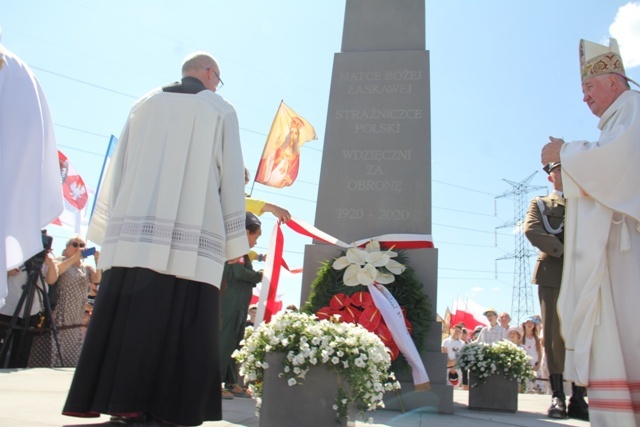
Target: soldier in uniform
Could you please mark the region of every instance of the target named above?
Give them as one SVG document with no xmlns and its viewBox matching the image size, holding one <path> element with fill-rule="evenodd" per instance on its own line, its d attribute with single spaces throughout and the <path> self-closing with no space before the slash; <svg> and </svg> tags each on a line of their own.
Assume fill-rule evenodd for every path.
<svg viewBox="0 0 640 427">
<path fill-rule="evenodd" d="M 560 290 L 563 268 L 565 199 L 563 193 L 560 161 L 546 164 L 543 168 L 548 175 L 548 179 L 553 185 L 554 190 L 547 196 L 534 198 L 531 202 L 526 216 L 524 231 L 527 238 L 540 252 L 534 272 L 532 282 L 538 285 L 538 292 L 542 315 L 543 326 L 544 346 L 549 373 L 549 379 L 552 391 L 552 403 L 548 410 L 548 417 L 553 418 L 564 418 L 569 417 L 588 420 L 588 406 L 584 399 L 585 388 L 572 385 L 572 394 L 567 411 L 563 386 L 563 375 L 565 356 L 565 346 L 560 330 L 560 323 L 556 307 Z"/>
</svg>

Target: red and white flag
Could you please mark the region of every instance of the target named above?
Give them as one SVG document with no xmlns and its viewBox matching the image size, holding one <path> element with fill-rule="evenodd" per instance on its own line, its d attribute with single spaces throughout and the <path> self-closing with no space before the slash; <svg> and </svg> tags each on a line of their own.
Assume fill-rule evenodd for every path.
<svg viewBox="0 0 640 427">
<path fill-rule="evenodd" d="M 78 235 L 82 236 L 86 236 L 88 228 L 91 212 L 90 208 L 95 198 L 96 192 L 94 188 L 87 186 L 88 201 L 83 209 L 79 210 L 65 199 L 63 200 L 64 210 L 56 220 L 52 222 L 53 225 L 57 225 Z"/>
<path fill-rule="evenodd" d="M 257 171 L 255 181 L 268 186 L 279 188 L 292 185 L 298 174 L 300 163 L 300 147 L 308 141 L 318 139 L 313 126 L 285 104 L 281 102 L 275 117 L 265 145 Z"/>
<path fill-rule="evenodd" d="M 469 299 L 464 300 L 458 297 L 454 302 L 450 317 L 450 328 L 460 323 L 464 323 L 466 329 L 472 332 L 477 325 L 486 326 L 488 322 L 486 318 L 483 314 L 486 309 L 473 301 Z"/>
<path fill-rule="evenodd" d="M 64 210 L 58 218 L 51 223 L 80 235 L 85 235 L 87 230 L 90 211 L 92 204 L 88 203 L 90 195 L 93 199 L 95 195 L 95 189 L 90 189 L 85 186 L 84 182 L 76 170 L 71 164 L 66 156 L 59 150 L 58 155 L 62 185 Z"/>
<path fill-rule="evenodd" d="M 66 156 L 59 150 L 58 154 L 64 199 L 71 205 L 79 210 L 83 209 L 87 203 L 88 199 L 87 189 L 82 179 L 76 170 L 71 164 Z"/>
</svg>

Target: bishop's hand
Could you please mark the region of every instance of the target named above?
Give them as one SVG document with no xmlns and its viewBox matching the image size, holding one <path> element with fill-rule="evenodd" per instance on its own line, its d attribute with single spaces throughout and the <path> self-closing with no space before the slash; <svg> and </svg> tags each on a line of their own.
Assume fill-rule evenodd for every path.
<svg viewBox="0 0 640 427">
<path fill-rule="evenodd" d="M 541 155 L 541 163 L 544 165 L 554 162 L 560 162 L 560 152 L 562 145 L 566 142 L 560 138 L 556 138 L 549 136 L 550 142 L 545 145 L 542 150 Z"/>
</svg>

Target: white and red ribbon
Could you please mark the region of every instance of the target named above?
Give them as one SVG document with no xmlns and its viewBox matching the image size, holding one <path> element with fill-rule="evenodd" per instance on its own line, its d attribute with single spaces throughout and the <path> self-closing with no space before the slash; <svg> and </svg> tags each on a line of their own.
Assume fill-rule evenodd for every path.
<svg viewBox="0 0 640 427">
<path fill-rule="evenodd" d="M 370 240 L 376 240 L 384 247 L 393 247 L 397 249 L 409 249 L 430 248 L 434 247 L 431 235 L 423 234 L 386 234 L 374 237 L 359 240 L 351 244 L 348 244 L 334 237 L 299 219 L 293 217 L 285 223 L 288 227 L 300 234 L 313 238 L 313 239 L 345 248 L 365 246 Z"/>
<path fill-rule="evenodd" d="M 272 316 L 276 311 L 276 304 L 275 300 L 279 281 L 280 272 L 283 261 L 282 257 L 284 244 L 284 237 L 278 221 L 273 228 L 269 246 L 267 260 L 263 270 L 262 285 L 254 324 L 257 326 L 263 321 L 269 322 Z"/>
<path fill-rule="evenodd" d="M 392 336 L 394 341 L 412 369 L 413 382 L 417 389 L 422 390 L 426 388 L 426 384 L 429 383 L 429 378 L 418 351 L 407 329 L 402 310 L 397 301 L 384 285 L 376 283 L 368 286 L 369 291 L 375 306 L 379 311 L 387 326 Z"/>
</svg>

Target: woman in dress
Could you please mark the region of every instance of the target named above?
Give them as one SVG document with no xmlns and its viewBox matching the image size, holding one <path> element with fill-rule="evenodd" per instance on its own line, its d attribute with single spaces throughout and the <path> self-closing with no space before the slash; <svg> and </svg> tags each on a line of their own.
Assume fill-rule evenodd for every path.
<svg viewBox="0 0 640 427">
<path fill-rule="evenodd" d="M 86 249 L 86 242 L 79 236 L 75 236 L 68 241 L 62 256 L 59 260 L 58 267 L 59 277 L 56 283 L 58 298 L 53 317 L 57 330 L 57 337 L 59 344 L 62 361 L 59 360 L 58 349 L 52 332 L 47 332 L 35 338 L 29 361 L 29 367 L 52 367 L 56 366 L 75 367 L 79 357 L 83 341 L 82 330 L 84 313 L 90 284 L 100 283 L 102 273 L 94 267 L 85 264 L 82 252 Z M 96 251 L 93 256 L 96 264 L 100 253 Z"/>
</svg>

